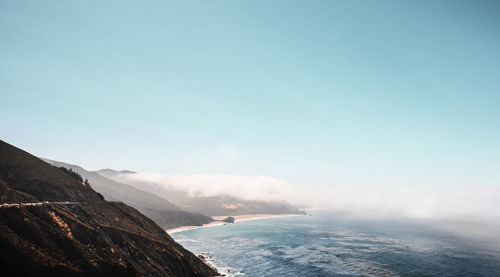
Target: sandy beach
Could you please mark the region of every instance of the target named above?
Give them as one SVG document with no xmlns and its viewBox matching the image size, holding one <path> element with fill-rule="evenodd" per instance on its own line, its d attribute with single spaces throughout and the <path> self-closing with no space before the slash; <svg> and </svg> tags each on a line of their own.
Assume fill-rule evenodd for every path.
<svg viewBox="0 0 500 277">
<path fill-rule="evenodd" d="M 292 216 L 296 216 L 299 214 L 278 214 L 280 215 L 272 214 L 250 214 L 246 215 L 235 215 L 215 216 L 211 217 L 216 221 L 205 224 L 201 226 L 183 226 L 165 230 L 169 234 L 200 228 L 217 226 L 227 224 L 234 224 L 232 223 L 228 223 L 221 221 L 229 216 L 233 217 L 235 219 L 235 223 L 252 220 L 257 220 L 271 218 L 288 217 Z"/>
</svg>

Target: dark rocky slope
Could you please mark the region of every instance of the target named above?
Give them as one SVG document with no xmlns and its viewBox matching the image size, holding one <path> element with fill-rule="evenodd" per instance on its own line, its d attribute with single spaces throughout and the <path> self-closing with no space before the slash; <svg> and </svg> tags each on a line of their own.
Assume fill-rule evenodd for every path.
<svg viewBox="0 0 500 277">
<path fill-rule="evenodd" d="M 30 195 L 40 200 L 53 201 L 83 201 L 88 202 L 103 201 L 104 198 L 90 187 L 83 184 L 71 176 L 59 170 L 53 168 L 33 155 L 14 147 L 0 140 L 0 180 L 2 180 L 7 184 L 9 189 L 15 190 L 26 195 Z"/>
<path fill-rule="evenodd" d="M 54 167 L 31 155 L 0 140 L 0 196 L 3 202 L 73 201 L 78 203 L 65 205 L 52 203 L 35 206 L 22 205 L 10 207 L 0 207 L 0 267 L 2 276 L 187 276 L 212 276 L 218 274 L 194 255 L 178 244 L 154 222 L 136 210 L 122 203 L 104 201 L 102 196 L 75 179 Z"/>
</svg>

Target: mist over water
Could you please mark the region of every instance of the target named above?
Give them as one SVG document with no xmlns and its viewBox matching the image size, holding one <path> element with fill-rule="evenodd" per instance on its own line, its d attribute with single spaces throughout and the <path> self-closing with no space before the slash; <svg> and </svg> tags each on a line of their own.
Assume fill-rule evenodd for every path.
<svg viewBox="0 0 500 277">
<path fill-rule="evenodd" d="M 229 196 L 246 200 L 269 201 L 285 201 L 304 209 L 323 209 L 347 212 L 356 217 L 378 219 L 409 219 L 432 220 L 448 220 L 464 222 L 476 222 L 491 223 L 500 221 L 500 211 L 497 207 L 500 199 L 500 188 L 492 186 L 462 186 L 458 187 L 444 186 L 395 186 L 367 185 L 363 186 L 335 185 L 295 185 L 283 179 L 269 176 L 245 176 L 226 174 L 169 175 L 152 173 L 135 173 L 133 174 L 122 174 L 120 178 L 127 181 L 139 181 L 151 183 L 159 189 L 173 189 L 186 192 L 194 196 Z"/>
<path fill-rule="evenodd" d="M 402 229 L 415 227 L 422 232 L 415 233 L 415 239 L 421 236 L 427 241 L 430 234 L 447 237 L 448 242 L 454 241 L 460 244 L 466 242 L 472 245 L 481 245 L 485 248 L 500 249 L 500 211 L 497 207 L 500 196 L 500 189 L 492 186 L 460 187 L 443 187 L 367 186 L 344 186 L 340 185 L 322 186 L 298 186 L 278 178 L 266 176 L 243 176 L 224 174 L 169 175 L 144 173 L 123 174 L 122 177 L 134 181 L 148 182 L 158 187 L 184 191 L 197 196 L 230 196 L 247 200 L 270 201 L 286 201 L 304 209 L 316 219 L 307 221 L 309 225 L 313 222 L 327 225 L 340 222 L 362 222 L 367 226 L 386 226 L 391 236 Z M 288 222 L 295 227 L 296 221 Z M 340 244 L 336 248 L 345 246 Z"/>
<path fill-rule="evenodd" d="M 497 276 L 500 271 L 500 248 L 479 237 L 453 233 L 441 228 L 438 222 L 431 223 L 408 220 L 403 221 L 355 219 L 347 215 L 329 211 L 316 211 L 315 216 L 302 216 L 241 222 L 230 225 L 202 228 L 173 234 L 174 238 L 191 251 L 204 256 L 229 276 L 416 276 Z"/>
</svg>

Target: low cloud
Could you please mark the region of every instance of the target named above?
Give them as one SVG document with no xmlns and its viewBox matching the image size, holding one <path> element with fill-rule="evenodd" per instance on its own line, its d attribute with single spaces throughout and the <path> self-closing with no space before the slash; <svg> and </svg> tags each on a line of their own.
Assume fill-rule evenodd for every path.
<svg viewBox="0 0 500 277">
<path fill-rule="evenodd" d="M 194 196 L 230 196 L 246 200 L 271 201 L 287 201 L 300 207 L 330 209 L 341 211 L 347 211 L 353 214 L 372 218 L 395 217 L 425 219 L 433 219 L 496 220 L 500 219 L 500 211 L 497 206 L 500 201 L 500 187 L 434 187 L 430 188 L 401 186 L 397 187 L 378 186 L 314 185 L 297 186 L 279 178 L 268 176 L 245 176 L 226 174 L 162 175 L 164 174 L 136 173 L 123 176 L 133 181 L 141 181 L 151 183 L 161 187 L 184 191 Z"/>
<path fill-rule="evenodd" d="M 322 207 L 350 211 L 361 216 L 374 217 L 407 217 L 419 219 L 447 219 L 470 220 L 489 220 L 500 219 L 500 210 L 497 208 L 500 201 L 500 188 L 496 187 L 434 187 L 430 188 L 384 187 L 339 187 L 331 187 L 328 191 L 333 200 L 329 203 L 330 204 Z"/>
<path fill-rule="evenodd" d="M 227 174 L 206 174 L 184 175 L 168 175 L 145 173 L 126 174 L 125 176 L 133 181 L 142 181 L 155 184 L 166 188 L 184 191 L 193 196 L 201 196 L 205 197 L 218 196 L 231 196 L 246 200 L 273 201 L 283 201 L 302 202 L 301 191 L 284 180 L 278 178 L 267 176 L 243 176 Z"/>
</svg>

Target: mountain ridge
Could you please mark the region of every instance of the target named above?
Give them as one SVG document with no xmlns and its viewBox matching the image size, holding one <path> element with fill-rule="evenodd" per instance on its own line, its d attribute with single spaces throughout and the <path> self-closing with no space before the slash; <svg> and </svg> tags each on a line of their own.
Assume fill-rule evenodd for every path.
<svg viewBox="0 0 500 277">
<path fill-rule="evenodd" d="M 182 210 L 178 207 L 169 201 L 152 193 L 141 190 L 132 186 L 115 181 L 101 175 L 94 171 L 86 171 L 83 167 L 73 164 L 42 158 L 41 159 L 54 166 L 68 168 L 79 174 L 90 182 L 90 186 L 103 195 L 108 200 L 121 201 L 139 210 L 154 221 L 164 229 L 168 229 L 188 225 L 195 225 L 199 226 L 213 221 L 213 219 L 200 213 L 193 212 Z M 131 171 L 119 171 L 122 172 L 133 172 Z"/>
</svg>

